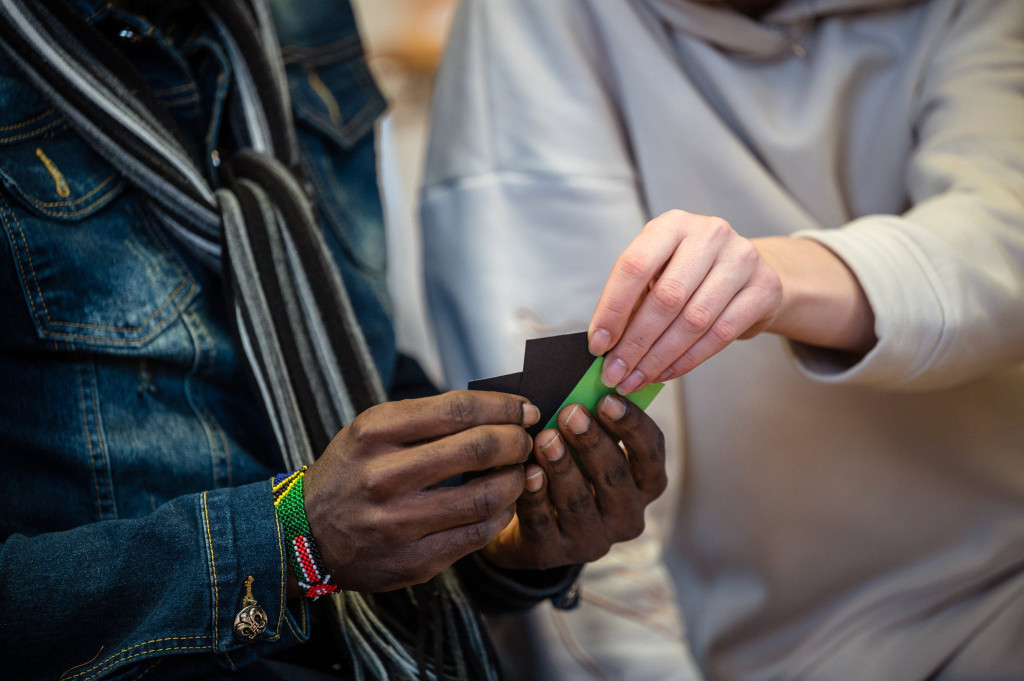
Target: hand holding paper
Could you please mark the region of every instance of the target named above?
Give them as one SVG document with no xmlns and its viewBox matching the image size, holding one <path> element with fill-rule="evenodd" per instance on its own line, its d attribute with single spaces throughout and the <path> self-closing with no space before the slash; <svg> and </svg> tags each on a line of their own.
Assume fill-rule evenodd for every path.
<svg viewBox="0 0 1024 681">
<path fill-rule="evenodd" d="M 616 395 L 606 395 L 600 402 L 595 415 L 579 404 L 570 404 L 561 409 L 557 417 L 558 430 L 546 429 L 535 438 L 534 452 L 537 463 L 526 466 L 526 491 L 519 497 L 512 523 L 483 549 L 483 554 L 496 565 L 509 569 L 542 569 L 596 560 L 608 552 L 612 544 L 635 538 L 643 531 L 645 507 L 663 492 L 667 484 L 664 439 L 659 428 L 639 407 Z M 571 446 L 589 474 L 589 483 L 568 452 Z"/>
<path fill-rule="evenodd" d="M 662 387 L 659 383 L 623 399 L 600 381 L 602 358 L 595 359 L 588 353 L 585 333 L 528 340 L 526 346 L 523 372 L 469 383 L 471 389 L 515 393 L 528 398 L 540 411 L 540 421 L 527 431 L 534 435 L 534 463 L 526 464 L 525 490 L 516 502 L 516 515 L 511 522 L 482 552 L 495 565 L 510 569 L 541 569 L 595 560 L 605 554 L 613 543 L 635 538 L 643 530 L 645 507 L 662 493 L 666 486 L 664 437 L 658 427 L 643 411 Z"/>
</svg>

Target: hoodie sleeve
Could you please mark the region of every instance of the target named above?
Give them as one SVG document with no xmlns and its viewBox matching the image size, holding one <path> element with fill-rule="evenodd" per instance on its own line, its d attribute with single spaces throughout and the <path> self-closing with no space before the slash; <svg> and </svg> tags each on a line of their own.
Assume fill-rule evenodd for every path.
<svg viewBox="0 0 1024 681">
<path fill-rule="evenodd" d="M 974 0 L 962 2 L 922 81 L 914 126 L 917 142 L 905 175 L 911 208 L 902 215 L 870 215 L 858 219 L 837 230 L 814 230 L 794 233 L 820 242 L 841 257 L 857 276 L 875 312 L 877 345 L 852 365 L 836 353 L 796 343 L 790 344 L 801 368 L 817 380 L 892 389 L 928 390 L 965 382 L 1024 359 L 1024 3 Z"/>
</svg>

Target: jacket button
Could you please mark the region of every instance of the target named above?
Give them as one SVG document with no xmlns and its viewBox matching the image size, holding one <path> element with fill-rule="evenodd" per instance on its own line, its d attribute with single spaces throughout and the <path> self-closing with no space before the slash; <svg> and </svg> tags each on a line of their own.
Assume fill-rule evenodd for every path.
<svg viewBox="0 0 1024 681">
<path fill-rule="evenodd" d="M 234 630 L 235 634 L 238 638 L 251 641 L 259 636 L 265 631 L 268 621 L 265 611 L 257 604 L 253 604 L 245 607 L 237 613 L 234 624 Z"/>
</svg>

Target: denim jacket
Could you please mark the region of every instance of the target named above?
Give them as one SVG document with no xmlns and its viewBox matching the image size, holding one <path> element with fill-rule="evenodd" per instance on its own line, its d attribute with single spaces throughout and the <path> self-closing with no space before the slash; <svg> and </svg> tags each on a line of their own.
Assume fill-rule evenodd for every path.
<svg viewBox="0 0 1024 681">
<path fill-rule="evenodd" d="M 286 559 L 270 493 L 270 477 L 282 468 L 228 324 L 221 282 L 164 235 L 141 197 L 104 158 L 89 148 L 4 57 L 0 57 L 0 417 L 0 439 L 5 468 L 0 491 L 0 678 L 87 681 L 100 678 L 186 679 L 236 667 L 308 638 L 307 611 L 289 610 L 285 602 Z M 350 8 L 337 0 L 274 0 L 273 7 L 284 54 L 306 178 L 314 185 L 321 222 L 386 385 L 396 360 L 385 285 L 385 246 L 374 162 L 373 125 L 385 105 L 367 70 Z M 101 0 L 76 0 L 91 22 L 120 45 L 179 124 L 195 154 L 214 165 L 229 95 L 229 64 L 212 32 L 127 13 Z M 249 644 L 234 636 L 233 627 L 250 575 L 253 596 L 269 617 L 265 633 Z"/>
</svg>

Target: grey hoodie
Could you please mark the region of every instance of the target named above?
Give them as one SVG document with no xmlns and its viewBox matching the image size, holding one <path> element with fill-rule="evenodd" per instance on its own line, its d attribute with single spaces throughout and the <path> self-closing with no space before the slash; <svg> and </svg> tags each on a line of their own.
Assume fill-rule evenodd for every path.
<svg viewBox="0 0 1024 681">
<path fill-rule="evenodd" d="M 694 656 L 712 679 L 1024 679 L 1024 124 L 1024 3 L 1019 0 L 806 0 L 785 2 L 758 21 L 723 8 L 676 0 L 466 0 L 460 11 L 438 83 L 423 202 L 428 294 L 449 381 L 460 388 L 468 379 L 514 371 L 526 335 L 585 328 L 613 260 L 649 218 L 673 207 L 725 218 L 745 237 L 791 234 L 817 239 L 838 254 L 858 277 L 875 311 L 878 343 L 866 356 L 854 358 L 765 336 L 734 344 L 678 382 L 675 406 L 680 427 L 666 551 Z"/>
</svg>

